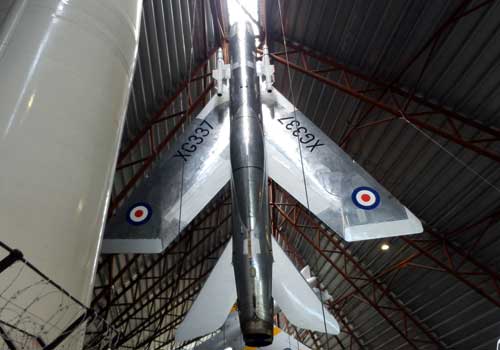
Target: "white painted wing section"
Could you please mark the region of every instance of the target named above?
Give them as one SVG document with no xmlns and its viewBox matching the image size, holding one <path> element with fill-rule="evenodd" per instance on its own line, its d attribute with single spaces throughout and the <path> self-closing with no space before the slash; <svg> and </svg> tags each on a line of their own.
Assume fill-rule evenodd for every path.
<svg viewBox="0 0 500 350">
<path fill-rule="evenodd" d="M 234 275 L 232 264 L 232 240 L 230 240 L 194 303 L 183 321 L 176 332 L 175 339 L 178 343 L 199 337 L 215 331 L 223 325 L 237 297 Z"/>
<path fill-rule="evenodd" d="M 165 153 L 144 180 L 140 183 L 107 224 L 103 242 L 102 253 L 157 253 L 163 251 L 204 208 L 230 180 L 231 172 L 229 156 L 229 112 L 227 94 L 220 97 L 215 95 Z M 140 211 L 133 211 L 137 207 Z"/>
<path fill-rule="evenodd" d="M 323 307 L 321 302 L 306 281 L 281 248 L 273 237 L 272 244 L 274 261 L 273 268 L 273 276 L 272 289 L 274 298 L 289 321 L 297 327 L 325 333 L 325 322 L 326 319 L 327 330 L 329 334 L 338 334 L 340 330 L 338 323 L 325 307 L 324 311 L 325 319 L 323 316 Z"/>
<path fill-rule="evenodd" d="M 272 93 L 262 92 L 262 109 L 266 144 L 267 168 L 269 176 L 325 224 L 348 241 L 354 241 L 418 233 L 422 232 L 422 225 L 416 217 L 303 114 L 299 110 L 294 111 L 294 106 L 275 89 Z M 302 170 L 302 164 L 304 168 L 305 181 Z"/>
</svg>

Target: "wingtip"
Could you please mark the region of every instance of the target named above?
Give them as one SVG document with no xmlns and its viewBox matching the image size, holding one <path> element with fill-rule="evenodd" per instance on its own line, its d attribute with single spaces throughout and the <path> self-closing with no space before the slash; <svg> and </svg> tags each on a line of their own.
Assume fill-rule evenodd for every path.
<svg viewBox="0 0 500 350">
<path fill-rule="evenodd" d="M 391 221 L 360 225 L 346 227 L 343 233 L 343 239 L 349 242 L 371 239 L 376 239 L 390 237 L 401 236 L 422 233 L 423 231 L 423 226 L 419 219 L 410 211 L 404 206 L 407 215 L 407 219 L 401 220 Z"/>
<path fill-rule="evenodd" d="M 414 232 L 408 233 L 411 234 L 418 234 L 423 232 L 424 231 L 422 223 L 409 209 L 405 207 L 405 210 L 408 217 L 408 219 L 411 223 L 411 224 L 414 228 Z"/>
</svg>

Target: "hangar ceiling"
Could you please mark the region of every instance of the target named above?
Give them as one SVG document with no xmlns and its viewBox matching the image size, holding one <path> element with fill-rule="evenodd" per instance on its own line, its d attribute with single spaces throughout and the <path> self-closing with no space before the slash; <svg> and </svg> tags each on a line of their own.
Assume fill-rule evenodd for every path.
<svg viewBox="0 0 500 350">
<path fill-rule="evenodd" d="M 492 349 L 500 333 L 500 241 L 498 237 L 500 210 L 500 122 L 498 118 L 500 86 L 499 50 L 500 6 L 497 0 L 423 1 L 400 0 L 368 2 L 359 0 L 281 1 L 281 14 L 277 0 L 260 0 L 260 20 L 277 69 L 275 87 L 293 101 L 314 122 L 425 223 L 425 234 L 388 240 L 389 251 L 380 250 L 381 240 L 347 243 L 319 223 L 274 183 L 270 183 L 273 232 L 299 268 L 309 265 L 333 297 L 328 306 L 338 319 L 343 332 L 334 337 L 288 327 L 288 331 L 312 348 L 335 349 Z M 110 207 L 110 216 L 151 168 L 213 93 L 210 75 L 216 49 L 223 44 L 229 24 L 224 0 L 145 0 L 139 54 Z M 149 255 L 135 254 L 101 255 L 92 307 L 122 334 L 118 349 L 177 349 L 172 337 L 230 236 L 230 197 L 227 190 L 214 200 L 165 253 Z M 100 336 L 87 334 L 87 346 Z"/>
</svg>

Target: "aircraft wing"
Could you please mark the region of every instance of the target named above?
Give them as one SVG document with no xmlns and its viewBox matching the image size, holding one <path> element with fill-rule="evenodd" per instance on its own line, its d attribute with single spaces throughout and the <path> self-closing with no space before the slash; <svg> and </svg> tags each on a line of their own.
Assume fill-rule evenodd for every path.
<svg viewBox="0 0 500 350">
<path fill-rule="evenodd" d="M 280 93 L 275 90 L 271 93 L 262 93 L 262 108 L 266 145 L 268 175 L 325 224 L 349 241 L 354 241 L 418 233 L 422 232 L 422 225 L 417 218 L 316 126 Z M 305 184 L 302 169 L 302 163 L 304 168 Z"/>
<path fill-rule="evenodd" d="M 231 347 L 234 350 L 251 350 L 255 349 L 270 350 L 281 350 L 285 349 L 296 350 L 311 350 L 295 338 L 282 330 L 279 327 L 275 326 L 273 331 L 274 335 L 273 343 L 268 346 L 257 348 L 249 347 L 245 346 L 242 334 L 240 328 L 238 313 L 235 309 L 229 315 L 222 328 L 219 332 L 213 335 L 210 335 L 198 341 L 193 350 L 224 350 Z"/>
<path fill-rule="evenodd" d="M 337 322 L 328 310 L 323 307 L 321 302 L 307 281 L 290 260 L 273 237 L 272 246 L 274 259 L 272 279 L 273 298 L 289 321 L 296 326 L 302 328 L 320 332 L 326 331 L 330 334 L 338 334 L 340 330 Z M 230 240 L 195 301 L 182 322 L 177 329 L 175 336 L 176 343 L 180 344 L 186 341 L 205 336 L 216 331 L 222 326 L 227 324 L 226 318 L 231 307 L 237 301 L 237 297 L 232 260 L 233 253 L 231 240 Z M 209 343 L 215 349 L 215 343 L 217 338 L 213 338 Z M 237 325 L 238 337 L 242 337 L 238 321 Z M 263 349 L 274 349 L 274 347 L 263 347 Z M 275 336 L 279 333 L 275 331 Z"/>
<path fill-rule="evenodd" d="M 108 222 L 105 232 L 102 253 L 158 253 L 164 250 L 210 201 L 230 181 L 231 171 L 229 153 L 229 104 L 227 96 L 214 96 L 200 113 L 177 139 L 126 201 L 112 218 Z"/>
</svg>

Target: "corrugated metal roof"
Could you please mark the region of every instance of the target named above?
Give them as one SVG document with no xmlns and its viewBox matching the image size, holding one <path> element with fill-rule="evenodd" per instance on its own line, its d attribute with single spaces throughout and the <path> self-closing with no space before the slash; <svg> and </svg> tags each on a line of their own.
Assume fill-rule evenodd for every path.
<svg viewBox="0 0 500 350">
<path fill-rule="evenodd" d="M 149 125 L 154 116 L 159 118 L 179 114 L 156 124 L 153 129 L 152 142 L 156 148 L 183 116 L 181 112 L 188 109 L 189 101 L 188 90 L 182 91 L 172 104 L 166 109 L 162 109 L 166 101 L 175 94 L 184 83 L 191 78 L 194 68 L 210 57 L 209 53 L 215 48 L 220 40 L 217 35 L 217 23 L 213 22 L 211 11 L 212 6 L 210 1 L 184 1 L 180 0 L 166 1 L 144 0 L 138 58 L 128 108 L 125 128 L 122 139 L 122 149 L 129 145 L 142 130 Z M 141 167 L 140 163 L 133 167 L 117 172 L 113 189 L 116 195 L 137 171 Z M 140 146 L 134 149 L 122 162 L 125 163 L 148 157 L 152 154 L 151 143 L 141 141 Z M 191 84 L 189 93 L 193 98 L 201 94 L 207 84 L 208 77 Z M 197 74 L 204 75 L 211 73 L 214 60 L 210 59 L 207 67 Z M 156 114 L 162 110 L 161 116 Z"/>
<path fill-rule="evenodd" d="M 374 307 L 358 296 L 341 305 L 339 316 L 352 328 L 362 344 L 354 344 L 352 349 L 408 349 L 412 348 L 396 329 L 409 321 L 411 337 L 428 340 L 426 329 L 448 349 L 493 349 L 495 340 L 500 337 L 500 309 L 468 284 L 444 269 L 448 265 L 468 274 L 466 279 L 498 298 L 499 279 L 496 287 L 483 275 L 475 275 L 479 270 L 475 264 L 465 263 L 441 244 L 430 245 L 437 242 L 435 234 L 445 237 L 472 258 L 498 275 L 500 271 L 499 215 L 494 216 L 475 227 L 471 224 L 499 211 L 500 166 L 495 161 L 427 131 L 422 131 L 400 119 L 390 123 L 358 131 L 344 149 L 426 224 L 430 233 L 418 237 L 413 246 L 401 238 L 390 239 L 391 250 L 381 253 L 379 240 L 353 243 L 341 242 L 347 253 L 329 252 L 329 257 L 337 267 L 345 268 L 353 280 L 345 280 L 329 262 L 289 225 L 283 231 L 335 298 L 365 283 L 355 265 L 356 261 L 388 291 L 380 300 L 390 318 L 399 320 L 395 327 L 391 326 Z M 422 1 L 400 0 L 367 2 L 359 0 L 311 1 L 288 0 L 281 3 L 287 38 L 375 79 L 398 86 L 487 126 L 500 126 L 496 115 L 499 108 L 500 74 L 498 70 L 500 10 L 498 1 L 485 2 L 477 11 L 470 12 L 483 1 Z M 126 146 L 190 74 L 190 68 L 201 62 L 218 41 L 218 23 L 213 22 L 212 11 L 217 1 L 145 0 L 139 56 L 123 141 Z M 296 105 L 337 143 L 371 106 L 292 69 L 291 74 Z M 142 277 L 139 275 L 159 257 L 121 255 L 114 258 L 113 276 L 132 258 L 134 263 L 115 283 L 115 294 L 129 283 L 135 287 L 112 303 L 110 314 L 115 315 L 132 304 L 134 309 L 148 301 L 139 293 L 156 283 L 176 280 L 176 273 L 162 275 L 160 264 Z M 267 24 L 272 51 L 283 51 L 278 1 L 267 0 Z M 431 47 L 405 71 L 406 66 L 439 28 L 452 16 L 458 18 L 467 13 L 456 24 L 445 27 L 441 38 L 436 44 L 427 68 L 419 80 L 420 73 Z M 206 244 L 202 244 L 185 258 L 190 261 L 214 248 L 231 231 L 227 224 L 215 231 Z M 153 314 L 173 303 L 167 297 L 138 312 L 140 316 L 122 316 L 133 318 L 126 332 L 136 328 Z M 137 171 L 141 164 L 117 172 L 114 188 L 115 196 Z M 291 98 L 287 73 L 282 65 L 276 63 L 276 87 Z M 175 117 L 160 124 L 155 130 L 154 142 L 158 144 L 179 119 Z M 328 349 L 348 349 L 352 338 L 348 333 L 342 333 L 337 340 L 330 336 Z M 420 328 L 403 317 L 398 317 L 387 294 L 424 326 Z M 108 284 L 109 257 L 104 257 L 96 294 Z M 214 262 L 209 259 L 207 264 L 181 281 L 181 285 L 167 291 L 180 290 L 193 278 L 207 271 Z M 128 157 L 127 162 L 150 155 L 149 143 L 145 142 Z M 188 308 L 190 301 L 176 306 L 160 324 L 164 325 Z M 165 115 L 185 110 L 187 103 L 186 96 L 181 96 Z M 386 113 L 375 109 L 366 120 L 374 121 L 386 118 Z M 410 263 L 386 274 L 387 269 L 415 255 Z M 178 253 L 165 258 L 169 267 L 182 260 Z M 423 120 L 444 129 L 443 121 L 427 116 Z M 326 252 L 334 243 L 324 238 L 318 243 Z M 174 335 L 170 329 L 157 340 L 170 341 Z M 201 240 L 205 233 L 193 230 L 193 242 Z M 420 349 L 435 349 L 436 345 L 418 342 Z M 127 344 L 138 344 L 149 335 L 145 333 Z M 303 332 L 308 346 L 315 347 L 315 340 Z M 193 88 L 196 95 L 204 88 L 202 79 Z M 367 84 L 359 79 L 351 83 L 362 90 Z M 458 130 L 470 136 L 471 130 L 459 123 Z M 311 69 L 322 67 L 313 60 L 308 60 Z M 206 228 L 216 224 L 216 217 L 212 215 Z M 330 72 L 327 77 L 338 80 L 338 72 Z M 206 23 L 204 27 L 200 9 L 204 6 Z M 460 234 L 453 232 L 467 225 L 472 225 Z M 491 149 L 500 150 L 497 142 L 487 145 Z M 107 302 L 103 296 L 98 302 L 104 309 Z M 326 337 L 315 335 L 323 345 Z M 423 247 L 428 255 L 419 253 L 418 247 Z M 194 57 L 189 59 L 193 40 Z M 411 111 L 422 111 L 411 105 Z M 437 257 L 438 261 L 431 261 L 429 256 Z M 346 254 L 355 260 L 346 261 Z M 174 348 L 171 342 L 164 348 Z M 219 248 L 212 256 L 220 254 Z"/>
<path fill-rule="evenodd" d="M 433 135 L 432 139 L 443 146 L 452 156 L 402 120 L 383 127 L 361 130 L 346 148 L 350 154 L 420 218 L 439 232 L 450 232 L 498 210 L 499 192 L 479 178 L 476 172 L 498 187 L 500 183 L 500 168 L 497 163 Z M 386 82 L 392 82 L 403 70 L 406 64 L 436 29 L 459 5 L 457 1 L 429 2 L 395 1 L 365 3 L 361 1 L 311 2 L 289 1 L 284 6 L 287 38 L 330 56 L 354 69 Z M 495 45 L 500 11 L 498 3 L 493 3 L 460 21 L 439 46 L 417 89 L 416 93 L 484 124 L 499 125 L 496 117 L 496 102 L 491 97 L 499 92 L 497 84 L 485 81 L 499 81 L 495 60 L 499 47 Z M 500 310 L 445 272 L 416 269 L 404 269 L 391 284 L 391 291 L 409 307 L 451 349 L 491 348 L 499 336 Z M 298 108 L 337 141 L 368 106 L 352 97 L 325 86 L 311 78 L 293 71 L 291 75 Z M 397 259 L 394 255 L 403 245 L 400 239 L 391 239 L 391 253 L 381 254 L 378 241 L 348 244 L 355 256 L 369 264 L 371 270 L 378 271 Z M 492 227 L 473 251 L 473 256 L 498 273 L 500 244 L 494 233 L 498 225 Z M 419 60 L 416 65 L 400 78 L 400 87 L 414 90 L 424 60 Z M 271 36 L 282 37 L 277 3 L 267 9 L 271 15 Z M 356 311 L 343 308 L 355 326 L 372 316 L 373 310 Z M 277 75 L 278 88 L 288 92 L 288 78 L 284 67 L 280 66 Z M 475 231 L 454 239 L 465 249 L 473 244 Z M 338 279 L 333 270 L 320 272 L 323 280 Z M 318 260 L 316 252 L 303 251 L 307 261 L 313 262 Z M 379 120 L 385 117 L 383 112 L 374 112 L 369 120 Z M 378 328 L 372 327 L 373 336 L 366 332 L 366 339 L 377 339 Z M 283 51 L 283 45 L 273 43 L 276 51 Z"/>
</svg>

